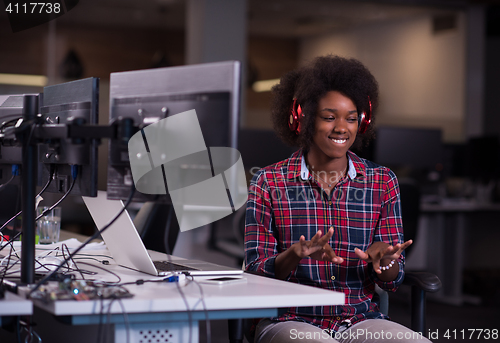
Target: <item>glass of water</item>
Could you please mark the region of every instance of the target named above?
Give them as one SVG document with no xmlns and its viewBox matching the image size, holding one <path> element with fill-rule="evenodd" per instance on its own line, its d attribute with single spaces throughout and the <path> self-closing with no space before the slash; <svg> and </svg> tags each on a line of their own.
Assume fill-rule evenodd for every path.
<svg viewBox="0 0 500 343">
<path fill-rule="evenodd" d="M 57 207 L 44 214 L 37 222 L 37 233 L 39 236 L 39 244 L 50 244 L 55 243 L 59 241 L 60 230 L 61 224 L 61 207 Z M 37 210 L 37 217 L 43 213 L 49 209 L 49 207 L 39 207 Z"/>
</svg>

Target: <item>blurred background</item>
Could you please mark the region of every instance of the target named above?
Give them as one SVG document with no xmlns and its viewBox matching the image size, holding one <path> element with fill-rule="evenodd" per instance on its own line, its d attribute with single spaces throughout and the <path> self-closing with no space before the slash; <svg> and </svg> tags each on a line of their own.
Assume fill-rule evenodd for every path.
<svg viewBox="0 0 500 343">
<path fill-rule="evenodd" d="M 430 270 L 446 281 L 439 301 L 456 306 L 477 306 L 467 311 L 482 311 L 484 305 L 499 302 L 500 263 L 495 254 L 500 237 L 500 163 L 498 99 L 500 92 L 500 6 L 494 0 L 389 0 L 385 1 L 280 0 L 83 0 L 57 20 L 13 34 L 4 7 L 0 13 L 0 94 L 42 92 L 44 86 L 90 77 L 100 77 L 99 124 L 107 124 L 109 117 L 109 73 L 228 60 L 240 60 L 243 67 L 239 146 L 249 177 L 259 168 L 289 156 L 295 149 L 282 145 L 273 134 L 269 110 L 271 86 L 285 73 L 320 55 L 335 54 L 358 59 L 371 70 L 380 85 L 380 105 L 376 119 L 377 139 L 358 154 L 394 169 L 402 184 L 410 185 L 418 191 L 405 203 L 416 202 L 412 210 L 405 209 L 415 229 L 407 236 L 417 241 L 408 257 L 408 268 Z M 202 258 L 229 265 L 242 265 L 242 216 L 240 212 L 211 226 L 180 234 L 174 253 L 181 256 Z M 91 235 L 94 229 L 92 221 L 79 197 L 65 199 L 63 210 L 63 229 Z M 107 141 L 99 146 L 99 189 L 106 188 Z M 34 81 L 22 84 L 4 74 L 35 75 Z"/>
</svg>

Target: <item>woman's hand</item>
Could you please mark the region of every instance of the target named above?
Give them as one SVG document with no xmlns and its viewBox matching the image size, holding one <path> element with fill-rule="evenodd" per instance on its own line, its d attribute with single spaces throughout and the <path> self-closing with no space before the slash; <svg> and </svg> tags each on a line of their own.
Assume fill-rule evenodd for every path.
<svg viewBox="0 0 500 343">
<path fill-rule="evenodd" d="M 343 262 L 343 258 L 337 256 L 329 244 L 329 242 L 334 232 L 332 227 L 324 236 L 320 230 L 312 237 L 310 241 L 306 241 L 304 236 L 300 237 L 299 242 L 294 243 L 291 247 L 278 255 L 275 260 L 275 274 L 278 279 L 285 279 L 297 266 L 302 258 L 308 257 L 322 261 L 327 261 L 339 264 Z"/>
<path fill-rule="evenodd" d="M 307 257 L 322 261 L 327 261 L 339 264 L 343 262 L 343 258 L 337 256 L 330 245 L 329 241 L 333 235 L 334 231 L 331 227 L 328 232 L 324 236 L 320 230 L 312 237 L 310 241 L 306 241 L 304 236 L 301 236 L 298 243 L 296 243 L 294 248 L 297 255 L 301 259 Z"/>
<path fill-rule="evenodd" d="M 384 259 L 387 263 L 384 264 L 385 267 L 391 260 L 397 260 L 400 256 L 403 250 L 404 250 L 413 243 L 411 239 L 402 244 L 400 243 L 393 246 L 387 243 L 383 242 L 375 242 L 365 251 L 360 250 L 362 249 L 355 248 L 355 254 L 361 259 L 369 263 L 371 262 L 376 273 L 378 274 L 382 274 L 382 270 L 380 270 L 381 262 Z"/>
</svg>

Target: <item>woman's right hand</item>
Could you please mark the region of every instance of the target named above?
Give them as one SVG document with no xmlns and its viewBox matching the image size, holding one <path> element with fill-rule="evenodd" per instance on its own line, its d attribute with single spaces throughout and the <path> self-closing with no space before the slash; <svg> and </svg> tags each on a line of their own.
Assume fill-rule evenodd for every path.
<svg viewBox="0 0 500 343">
<path fill-rule="evenodd" d="M 310 241 L 306 241 L 304 236 L 300 237 L 299 242 L 294 243 L 291 247 L 278 255 L 275 260 L 275 276 L 279 279 L 285 280 L 288 276 L 297 266 L 302 258 L 310 257 L 311 258 L 322 261 L 327 261 L 339 264 L 343 262 L 343 258 L 337 256 L 329 244 L 329 241 L 333 235 L 333 227 L 324 236 L 320 230 L 312 237 Z"/>
<path fill-rule="evenodd" d="M 343 263 L 343 258 L 337 256 L 330 245 L 329 241 L 333 235 L 334 231 L 331 227 L 328 232 L 324 236 L 320 230 L 312 237 L 310 241 L 306 241 L 304 236 L 302 235 L 297 243 L 294 244 L 294 248 L 297 255 L 301 259 L 307 257 L 322 261 L 327 261 L 339 264 Z"/>
</svg>

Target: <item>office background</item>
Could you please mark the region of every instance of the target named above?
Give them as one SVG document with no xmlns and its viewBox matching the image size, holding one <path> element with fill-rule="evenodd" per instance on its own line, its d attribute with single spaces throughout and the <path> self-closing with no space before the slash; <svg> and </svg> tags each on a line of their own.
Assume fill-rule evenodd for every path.
<svg viewBox="0 0 500 343">
<path fill-rule="evenodd" d="M 490 160 L 498 160 L 500 125 L 497 99 L 500 92 L 500 7 L 493 1 L 431 0 L 396 1 L 266 0 L 146 0 L 81 0 L 76 7 L 58 19 L 28 30 L 12 33 L 4 8 L 0 14 L 0 73 L 40 75 L 46 76 L 49 85 L 92 76 L 100 78 L 100 124 L 107 124 L 109 114 L 109 74 L 113 72 L 236 59 L 243 62 L 243 91 L 240 125 L 243 130 L 271 131 L 269 111 L 270 91 L 256 91 L 257 82 L 277 79 L 287 71 L 303 64 L 315 56 L 330 53 L 357 58 L 367 65 L 379 82 L 381 99 L 376 125 L 404 128 L 437 129 L 442 133 L 442 161 L 437 169 L 427 168 L 416 178 L 428 194 L 463 197 L 477 198 L 477 185 L 492 185 L 479 201 L 486 202 L 500 201 L 498 165 L 473 158 L 479 151 Z M 498 287 L 494 287 L 500 280 L 500 262 L 495 257 L 496 243 L 500 241 L 499 212 L 473 213 L 468 221 L 472 228 L 467 234 L 464 287 L 469 292 L 480 292 L 473 285 L 482 282 L 480 297 L 498 305 Z M 210 259 L 216 262 L 238 265 L 238 245 L 222 243 L 235 235 L 228 220 L 217 228 L 219 244 L 208 245 L 215 233 L 208 227 L 179 237 L 177 252 L 181 255 Z M 92 233 L 91 220 L 81 200 L 75 197 L 65 201 L 63 207 L 63 228 L 82 233 Z M 106 189 L 107 144 L 105 140 L 99 149 L 99 188 Z M 0 84 L 0 94 L 40 92 L 43 87 Z M 407 166 L 396 166 L 400 177 L 409 176 Z M 365 152 L 369 158 L 375 156 L 372 149 Z M 281 147 L 276 154 L 285 154 L 287 148 Z M 474 163 L 480 165 L 479 172 L 469 165 Z M 58 195 L 48 195 L 45 201 L 49 202 Z M 481 306 L 468 310 L 481 312 Z"/>
</svg>

